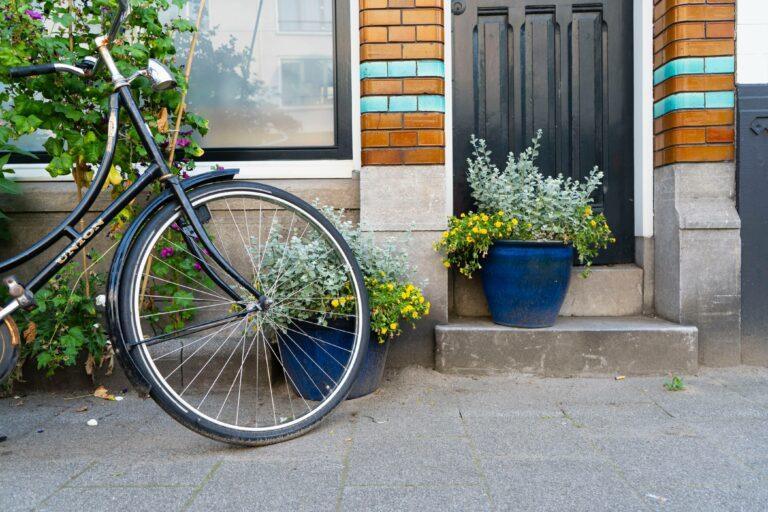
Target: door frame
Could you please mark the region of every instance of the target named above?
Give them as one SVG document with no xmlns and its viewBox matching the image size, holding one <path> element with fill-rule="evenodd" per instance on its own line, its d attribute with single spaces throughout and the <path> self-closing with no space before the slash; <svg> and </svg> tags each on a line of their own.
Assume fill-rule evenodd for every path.
<svg viewBox="0 0 768 512">
<path fill-rule="evenodd" d="M 633 143 L 634 165 L 633 173 L 634 181 L 633 193 L 634 197 L 634 232 L 636 239 L 647 239 L 653 237 L 653 50 L 653 3 L 646 0 L 633 0 L 633 60 L 634 76 L 633 99 L 633 122 L 634 130 Z M 444 0 L 445 49 L 444 53 L 445 73 L 445 97 L 446 101 L 445 118 L 446 214 L 450 216 L 453 212 L 453 178 L 455 170 L 453 163 L 453 45 L 454 41 L 453 28 L 452 0 Z"/>
</svg>

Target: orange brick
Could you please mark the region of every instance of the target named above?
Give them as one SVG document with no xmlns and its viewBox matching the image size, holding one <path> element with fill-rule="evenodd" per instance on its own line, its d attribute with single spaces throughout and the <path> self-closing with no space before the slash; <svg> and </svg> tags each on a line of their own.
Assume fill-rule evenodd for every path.
<svg viewBox="0 0 768 512">
<path fill-rule="evenodd" d="M 444 81 L 440 78 L 408 78 L 403 81 L 403 94 L 435 94 L 440 95 L 444 94 Z"/>
<path fill-rule="evenodd" d="M 376 43 L 374 44 L 362 44 L 360 48 L 360 56 L 361 60 L 375 60 L 398 59 L 403 58 L 403 49 L 401 44 L 381 43 Z"/>
<path fill-rule="evenodd" d="M 444 146 L 445 142 L 444 132 L 441 130 L 422 130 L 418 132 L 418 146 Z"/>
<path fill-rule="evenodd" d="M 654 8 L 653 19 L 656 20 L 666 13 L 671 8 L 681 5 L 698 4 L 702 4 L 706 3 L 706 0 L 662 0 L 657 2 Z"/>
<path fill-rule="evenodd" d="M 654 87 L 654 100 L 657 101 L 671 94 L 679 92 L 725 91 L 729 91 L 734 90 L 734 78 L 733 74 L 724 74 L 720 75 L 681 75 L 674 77 L 668 79 Z"/>
<path fill-rule="evenodd" d="M 363 27 L 360 31 L 360 37 L 361 43 L 385 43 L 388 41 L 387 32 L 387 27 Z"/>
<path fill-rule="evenodd" d="M 381 95 L 395 95 L 403 93 L 403 80 L 399 79 L 366 79 L 361 82 L 361 92 L 362 96 Z"/>
<path fill-rule="evenodd" d="M 706 141 L 704 128 L 677 128 L 656 136 L 654 142 L 654 150 L 660 150 L 674 145 L 693 144 L 702 144 Z"/>
<path fill-rule="evenodd" d="M 371 9 L 375 9 L 386 8 L 388 4 L 388 0 L 360 0 L 360 10 Z"/>
<path fill-rule="evenodd" d="M 411 42 L 416 40 L 416 28 L 409 26 L 394 26 L 388 28 L 388 37 L 389 41 L 394 42 Z"/>
<path fill-rule="evenodd" d="M 442 129 L 444 126 L 444 113 L 406 113 L 403 117 L 403 128 L 430 129 Z"/>
<path fill-rule="evenodd" d="M 393 9 L 383 9 L 381 10 L 372 10 L 362 11 L 360 15 L 360 27 L 371 26 L 376 26 L 401 25 L 401 11 Z"/>
<path fill-rule="evenodd" d="M 416 9 L 411 9 L 402 11 L 402 25 L 422 25 L 431 24 L 442 25 L 442 10 L 438 9 L 423 9 L 420 8 Z"/>
<path fill-rule="evenodd" d="M 734 121 L 734 114 L 733 109 L 707 109 L 705 110 L 690 110 L 670 113 L 654 120 L 654 133 L 659 133 L 676 127 L 689 126 L 704 126 L 733 125 Z"/>
<path fill-rule="evenodd" d="M 362 130 L 383 129 L 398 129 L 403 127 L 403 114 L 397 113 L 367 113 L 362 115 Z"/>
<path fill-rule="evenodd" d="M 389 140 L 390 146 L 395 147 L 412 147 L 418 145 L 418 136 L 417 132 L 413 131 L 404 131 L 402 132 L 390 132 L 389 136 Z"/>
<path fill-rule="evenodd" d="M 414 0 L 389 0 L 388 5 L 389 7 L 400 8 L 409 8 L 414 7 Z"/>
<path fill-rule="evenodd" d="M 403 150 L 399 149 L 364 149 L 362 152 L 362 165 L 402 165 L 404 162 L 404 157 Z"/>
<path fill-rule="evenodd" d="M 705 38 L 706 26 L 705 22 L 693 22 L 689 23 L 681 23 L 672 25 L 654 38 L 654 50 L 655 52 L 660 50 L 671 42 L 679 40 L 692 39 L 701 39 Z"/>
<path fill-rule="evenodd" d="M 445 160 L 445 153 L 443 148 L 415 148 L 403 150 L 403 163 L 408 164 L 443 164 Z"/>
<path fill-rule="evenodd" d="M 416 39 L 419 41 L 423 41 L 444 42 L 444 30 L 442 26 L 436 25 L 422 25 L 416 27 Z"/>
<path fill-rule="evenodd" d="M 389 132 L 385 131 L 362 131 L 362 147 L 366 148 L 373 147 L 389 147 Z"/>
<path fill-rule="evenodd" d="M 416 7 L 433 7 L 442 8 L 443 6 L 443 0 L 416 0 L 415 3 Z"/>
<path fill-rule="evenodd" d="M 661 61 L 663 63 L 682 57 L 701 56 L 727 56 L 734 55 L 735 43 L 733 40 L 719 39 L 717 40 L 676 41 L 665 47 L 660 53 L 662 54 Z"/>
<path fill-rule="evenodd" d="M 735 7 L 732 5 L 724 5 L 710 4 L 708 5 L 684 5 L 675 7 L 671 9 L 654 23 L 654 35 L 657 35 L 667 27 L 675 23 L 690 21 L 730 21 L 735 19 Z"/>
<path fill-rule="evenodd" d="M 734 127 L 706 127 L 706 141 L 710 143 L 730 143 L 734 141 Z"/>
<path fill-rule="evenodd" d="M 404 59 L 443 59 L 443 52 L 444 48 L 442 43 L 404 43 L 403 45 L 402 54 Z"/>
<path fill-rule="evenodd" d="M 735 22 L 711 22 L 706 24 L 706 37 L 711 38 L 735 38 Z"/>
<path fill-rule="evenodd" d="M 730 161 L 734 159 L 734 146 L 731 144 L 724 145 L 704 145 L 676 146 L 665 149 L 661 151 L 661 165 L 667 165 L 672 163 L 685 162 L 699 162 Z"/>
</svg>

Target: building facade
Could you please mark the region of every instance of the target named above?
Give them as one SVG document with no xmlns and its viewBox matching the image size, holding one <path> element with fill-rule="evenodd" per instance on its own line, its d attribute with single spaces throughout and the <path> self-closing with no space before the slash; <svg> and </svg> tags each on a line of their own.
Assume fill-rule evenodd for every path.
<svg viewBox="0 0 768 512">
<path fill-rule="evenodd" d="M 394 365 L 420 364 L 450 371 L 509 368 L 556 374 L 625 370 L 641 373 L 724 365 L 768 363 L 768 305 L 768 245 L 761 236 L 768 222 L 768 208 L 762 198 L 768 189 L 762 168 L 768 161 L 768 54 L 759 36 L 768 28 L 768 10 L 757 0 L 209 0 L 191 83 L 190 105 L 212 120 L 203 170 L 213 163 L 242 169 L 241 178 L 273 182 L 305 197 L 346 209 L 377 237 L 403 239 L 433 304 L 431 317 L 394 345 L 391 360 Z M 538 129 L 544 133 L 541 170 L 579 178 L 597 164 L 607 175 L 595 207 L 606 213 L 618 242 L 602 255 L 590 280 L 574 279 L 562 313 L 566 319 L 552 336 L 500 331 L 481 320 L 487 313 L 478 283 L 451 276 L 432 249 L 450 214 L 471 209 L 464 172 L 471 134 L 485 138 L 501 164 L 507 152 L 523 149 Z M 30 194 L 11 203 L 10 211 L 22 215 L 15 228 L 26 236 L 40 231 L 49 211 L 66 211 L 71 183 L 47 181 L 39 166 L 29 164 L 17 170 Z"/>
</svg>

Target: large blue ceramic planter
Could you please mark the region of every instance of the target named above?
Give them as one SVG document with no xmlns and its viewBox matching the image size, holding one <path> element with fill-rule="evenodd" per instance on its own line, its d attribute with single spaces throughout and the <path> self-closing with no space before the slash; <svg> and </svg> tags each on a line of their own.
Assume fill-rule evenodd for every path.
<svg viewBox="0 0 768 512">
<path fill-rule="evenodd" d="M 280 340 L 282 360 L 286 371 L 295 390 L 305 399 L 318 401 L 333 388 L 343 372 L 341 363 L 346 364 L 355 336 L 342 331 L 352 331 L 353 327 L 341 322 L 329 323 L 333 327 L 340 330 L 329 329 L 306 322 L 302 322 L 299 327 L 303 334 L 290 331 L 291 340 Z M 371 338 L 365 359 L 358 375 L 352 386 L 348 398 L 357 398 L 370 394 L 378 388 L 383 376 L 389 343 L 380 344 L 373 333 Z"/>
<path fill-rule="evenodd" d="M 499 324 L 516 327 L 533 328 L 547 327 L 554 324 L 565 299 L 570 279 L 574 254 L 572 246 L 554 242 L 497 241 L 490 249 L 482 268 L 483 286 L 493 321 Z"/>
</svg>

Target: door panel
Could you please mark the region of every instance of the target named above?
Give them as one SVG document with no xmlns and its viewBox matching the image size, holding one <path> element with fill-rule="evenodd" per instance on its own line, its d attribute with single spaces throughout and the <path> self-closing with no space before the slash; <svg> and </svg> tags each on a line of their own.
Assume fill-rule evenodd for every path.
<svg viewBox="0 0 768 512">
<path fill-rule="evenodd" d="M 457 213 L 472 208 L 465 176 L 466 160 L 471 151 L 469 140 L 471 134 L 485 138 L 499 165 L 503 165 L 509 151 L 519 152 L 526 147 L 539 128 L 543 133 L 543 145 L 538 163 L 543 172 L 550 174 L 560 173 L 580 180 L 597 164 L 605 173 L 604 185 L 595 198 L 596 209 L 605 213 L 616 235 L 617 243 L 599 259 L 598 263 L 632 262 L 634 258 L 632 187 L 633 183 L 632 108 L 632 0 L 608 0 L 588 2 L 569 0 L 467 0 L 465 12 L 453 16 L 454 76 L 454 204 Z"/>
</svg>

